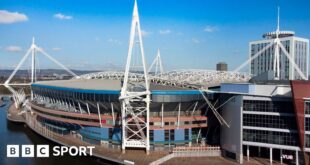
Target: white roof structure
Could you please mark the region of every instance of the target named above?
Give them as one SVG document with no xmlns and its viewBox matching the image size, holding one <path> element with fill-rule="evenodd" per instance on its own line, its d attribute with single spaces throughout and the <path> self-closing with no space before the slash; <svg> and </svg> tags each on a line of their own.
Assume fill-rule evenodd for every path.
<svg viewBox="0 0 310 165">
<path fill-rule="evenodd" d="M 158 75 L 149 75 L 148 77 L 151 82 L 162 85 L 176 86 L 197 89 L 207 89 L 208 87 L 221 85 L 221 83 L 234 82 L 248 82 L 252 76 L 247 73 L 236 72 L 224 71 L 206 70 L 192 69 L 184 69 L 182 70 L 177 70 L 166 72 L 162 74 Z M 81 75 L 80 78 L 85 79 L 103 79 L 122 80 L 124 77 L 124 71 L 106 71 L 104 72 L 99 72 Z M 144 75 L 140 73 L 130 73 L 128 78 L 134 81 L 144 81 Z"/>
</svg>

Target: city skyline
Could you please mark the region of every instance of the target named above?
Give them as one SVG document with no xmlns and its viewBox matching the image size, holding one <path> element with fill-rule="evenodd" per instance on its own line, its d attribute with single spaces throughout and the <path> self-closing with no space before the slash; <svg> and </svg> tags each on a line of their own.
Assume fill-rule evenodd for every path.
<svg viewBox="0 0 310 165">
<path fill-rule="evenodd" d="M 233 70 L 248 58 L 248 42 L 262 38 L 262 34 L 276 29 L 277 4 L 281 7 L 281 30 L 292 30 L 296 32 L 296 36 L 310 38 L 310 33 L 307 29 L 310 24 L 310 15 L 307 11 L 307 1 L 292 2 L 288 1 L 275 1 L 266 6 L 267 1 L 259 1 L 251 2 L 243 1 L 233 2 L 225 1 L 225 6 L 215 2 L 198 1 L 194 4 L 187 1 L 150 1 L 139 0 L 138 3 L 146 57 L 149 66 L 156 55 L 157 49 L 160 49 L 164 66 L 169 70 L 174 69 L 192 68 L 203 69 L 214 69 L 217 62 L 223 61 L 229 64 L 229 70 Z M 120 1 L 92 1 L 87 3 L 82 1 L 75 1 L 76 5 L 71 7 L 70 2 L 50 1 L 32 1 L 27 3 L 16 0 L 0 2 L 0 34 L 2 38 L 0 42 L 0 57 L 5 60 L 5 64 L 0 65 L 0 69 L 14 68 L 31 44 L 32 35 L 36 37 L 37 45 L 42 47 L 54 57 L 70 68 L 87 70 L 96 68 L 101 69 L 110 64 L 123 67 L 126 60 L 133 0 Z M 49 68 L 50 63 L 39 62 Z"/>
</svg>

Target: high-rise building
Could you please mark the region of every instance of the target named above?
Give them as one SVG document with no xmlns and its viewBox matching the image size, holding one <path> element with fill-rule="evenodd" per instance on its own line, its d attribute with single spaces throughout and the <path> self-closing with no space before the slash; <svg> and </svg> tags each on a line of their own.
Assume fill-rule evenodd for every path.
<svg viewBox="0 0 310 165">
<path fill-rule="evenodd" d="M 278 16 L 278 25 L 276 31 L 263 34 L 263 40 L 253 41 L 249 43 L 249 57 L 251 62 L 250 65 L 250 73 L 256 76 L 260 75 L 264 73 L 272 71 L 274 74 L 274 79 L 279 80 L 283 80 L 308 79 L 308 70 L 309 48 L 309 40 L 301 37 L 296 37 L 294 31 L 280 31 L 279 24 L 279 13 Z"/>
<path fill-rule="evenodd" d="M 227 63 L 223 62 L 219 62 L 218 64 L 217 62 L 216 69 L 218 71 L 227 71 L 228 70 L 228 66 Z"/>
<path fill-rule="evenodd" d="M 275 50 L 277 46 L 274 40 L 276 37 L 275 31 L 270 33 L 263 34 L 264 40 L 252 41 L 249 45 L 249 56 L 252 57 L 264 49 L 266 50 L 261 53 L 261 55 L 251 61 L 250 66 L 250 73 L 254 75 L 259 75 L 264 73 L 268 71 L 273 71 L 277 75 L 277 67 L 275 61 Z M 301 71 L 305 77 L 308 77 L 308 70 L 309 48 L 309 40 L 304 38 L 296 37 L 293 32 L 289 31 L 280 31 L 279 34 L 279 39 L 281 43 L 290 56 L 294 61 L 297 66 Z M 296 70 L 293 65 L 294 65 L 285 54 L 285 53 L 282 49 L 278 49 L 279 53 L 279 75 L 278 79 L 283 80 L 288 80 L 303 79 Z M 270 43 L 273 43 L 270 47 L 266 48 Z"/>
</svg>

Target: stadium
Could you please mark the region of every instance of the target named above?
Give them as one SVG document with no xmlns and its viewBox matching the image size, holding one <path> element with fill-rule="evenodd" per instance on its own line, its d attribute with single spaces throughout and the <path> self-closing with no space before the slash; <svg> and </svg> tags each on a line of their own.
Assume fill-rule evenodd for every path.
<svg viewBox="0 0 310 165">
<path fill-rule="evenodd" d="M 35 112 L 37 119 L 44 125 L 48 125 L 52 130 L 65 134 L 73 131 L 79 134 L 83 140 L 92 143 L 105 145 L 114 148 L 120 147 L 122 143 L 122 114 L 120 97 L 123 78 L 122 72 L 100 72 L 84 75 L 78 79 L 38 82 L 31 85 L 34 98 L 31 102 L 31 109 Z M 151 100 L 149 114 L 149 142 L 151 150 L 163 150 L 168 149 L 174 146 L 189 146 L 202 143 L 201 139 L 206 139 L 207 117 L 207 104 L 199 88 L 204 85 L 209 84 L 213 84 L 219 81 L 214 75 L 222 78 L 221 74 L 226 74 L 225 77 L 231 77 L 231 81 L 236 80 L 236 73 L 209 71 L 198 71 L 206 76 L 206 80 L 211 80 L 209 76 L 213 75 L 214 82 L 188 83 L 184 81 L 185 75 L 195 75 L 187 73 L 174 71 L 170 73 L 165 73 L 159 77 L 150 75 L 151 81 L 150 86 Z M 136 131 L 145 136 L 146 130 L 139 131 L 139 125 L 145 123 L 145 113 L 140 113 L 139 117 L 143 119 L 138 121 L 133 120 L 127 123 L 132 131 Z M 130 78 L 136 81 L 143 81 L 143 75 L 137 73 L 131 75 Z M 128 132 L 127 137 L 133 136 L 130 139 L 139 139 L 140 135 Z M 244 81 L 248 80 L 250 76 L 246 75 L 239 75 L 239 81 Z M 178 74 L 182 78 L 183 82 L 176 80 Z M 174 80 L 164 81 L 168 77 L 174 77 Z M 191 78 L 187 78 L 187 82 L 191 82 Z"/>
</svg>

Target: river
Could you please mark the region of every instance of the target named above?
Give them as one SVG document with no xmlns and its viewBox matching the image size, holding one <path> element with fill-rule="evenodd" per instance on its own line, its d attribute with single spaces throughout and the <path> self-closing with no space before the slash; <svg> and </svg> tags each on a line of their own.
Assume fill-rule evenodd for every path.
<svg viewBox="0 0 310 165">
<path fill-rule="evenodd" d="M 4 102 L 6 105 L 0 108 L 0 165 L 59 165 L 79 165 L 77 164 L 86 165 L 104 165 L 111 164 L 111 162 L 107 162 L 101 159 L 89 156 L 87 157 L 75 157 L 67 155 L 60 157 L 38 158 L 8 158 L 6 155 L 6 146 L 9 144 L 17 144 L 21 145 L 26 144 L 46 144 L 50 145 L 50 148 L 58 144 L 52 142 L 46 139 L 39 135 L 34 132 L 24 124 L 13 123 L 9 121 L 7 121 L 6 116 L 6 112 L 8 108 L 11 103 L 11 101 L 5 98 Z"/>
</svg>

